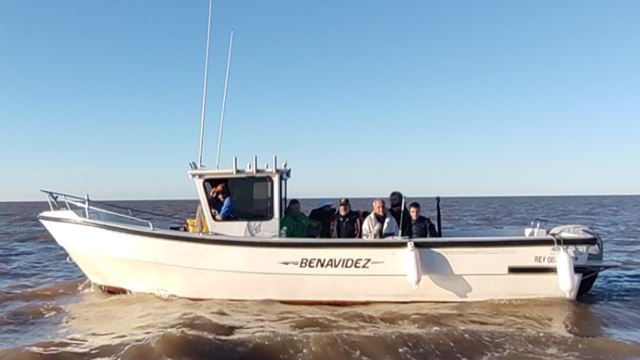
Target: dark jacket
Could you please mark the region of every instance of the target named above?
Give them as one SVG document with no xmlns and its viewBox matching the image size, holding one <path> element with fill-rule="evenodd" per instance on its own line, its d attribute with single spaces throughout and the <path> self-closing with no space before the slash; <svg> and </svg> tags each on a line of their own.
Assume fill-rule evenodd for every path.
<svg viewBox="0 0 640 360">
<path fill-rule="evenodd" d="M 331 238 L 361 238 L 362 220 L 358 213 L 354 211 L 351 211 L 343 216 L 339 212 L 335 214 L 332 218 L 330 226 L 330 232 Z"/>
<path fill-rule="evenodd" d="M 404 213 L 402 216 L 402 224 L 400 224 L 401 212 L 399 208 L 390 208 L 389 211 L 395 219 L 397 223 L 402 231 L 402 236 L 411 236 L 411 218 L 408 210 L 404 207 Z"/>
<path fill-rule="evenodd" d="M 325 206 L 312 210 L 309 216 L 310 219 L 319 222 L 321 225 L 320 233 L 319 234 L 321 238 L 330 238 L 330 225 L 332 218 L 336 212 L 336 209 L 329 206 Z"/>
<path fill-rule="evenodd" d="M 419 238 L 438 237 L 438 234 L 435 225 L 427 218 L 423 216 L 419 216 L 416 220 L 410 220 L 411 226 L 411 238 Z"/>
</svg>

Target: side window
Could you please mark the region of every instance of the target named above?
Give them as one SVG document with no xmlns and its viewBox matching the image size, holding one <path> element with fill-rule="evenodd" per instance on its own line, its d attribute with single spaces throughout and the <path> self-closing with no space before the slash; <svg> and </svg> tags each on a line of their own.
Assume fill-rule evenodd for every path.
<svg viewBox="0 0 640 360">
<path fill-rule="evenodd" d="M 207 180 L 204 184 L 206 193 L 211 195 L 211 190 L 223 184 L 228 191 L 229 196 L 231 200 L 233 216 L 225 221 L 263 221 L 273 219 L 273 183 L 271 178 L 265 177 L 255 177 L 253 178 L 240 178 L 218 179 Z M 219 199 L 210 198 L 209 204 L 212 209 L 221 209 L 221 203 Z"/>
</svg>

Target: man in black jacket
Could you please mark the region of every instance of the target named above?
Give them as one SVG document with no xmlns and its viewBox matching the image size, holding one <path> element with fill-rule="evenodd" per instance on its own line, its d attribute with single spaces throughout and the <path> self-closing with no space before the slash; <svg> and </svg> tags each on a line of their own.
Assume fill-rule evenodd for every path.
<svg viewBox="0 0 640 360">
<path fill-rule="evenodd" d="M 402 236 L 411 236 L 411 223 L 408 210 L 404 207 L 402 203 L 403 197 L 402 193 L 395 191 L 390 194 L 389 199 L 389 211 L 395 219 L 401 230 Z"/>
<path fill-rule="evenodd" d="M 435 237 L 439 237 L 435 226 L 430 220 L 430 219 L 420 215 L 420 206 L 418 202 L 414 202 L 410 204 L 409 210 L 411 229 L 411 238 L 418 238 Z"/>
<path fill-rule="evenodd" d="M 362 220 L 359 214 L 351 209 L 349 200 L 343 197 L 339 202 L 339 207 L 338 212 L 332 218 L 330 228 L 331 238 L 360 238 L 362 229 Z"/>
</svg>

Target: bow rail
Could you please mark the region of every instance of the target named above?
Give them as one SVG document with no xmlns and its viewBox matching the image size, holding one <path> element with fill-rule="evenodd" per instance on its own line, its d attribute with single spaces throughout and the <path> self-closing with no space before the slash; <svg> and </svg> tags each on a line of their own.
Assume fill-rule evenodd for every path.
<svg viewBox="0 0 640 360">
<path fill-rule="evenodd" d="M 48 203 L 50 207 L 51 211 L 62 210 L 74 210 L 74 207 L 80 209 L 84 209 L 84 217 L 87 219 L 91 219 L 91 212 L 105 214 L 137 222 L 145 223 L 151 230 L 155 229 L 151 221 L 133 216 L 120 213 L 97 207 L 92 205 L 88 194 L 82 197 L 64 193 L 41 189 L 44 194 L 46 194 Z"/>
</svg>

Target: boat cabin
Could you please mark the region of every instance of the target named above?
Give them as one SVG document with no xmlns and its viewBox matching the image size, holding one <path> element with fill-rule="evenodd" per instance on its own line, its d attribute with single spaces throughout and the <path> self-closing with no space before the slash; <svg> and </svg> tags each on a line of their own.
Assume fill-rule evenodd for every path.
<svg viewBox="0 0 640 360">
<path fill-rule="evenodd" d="M 264 237 L 277 237 L 279 233 L 280 220 L 284 215 L 284 209 L 286 208 L 287 184 L 291 171 L 284 162 L 282 166 L 278 168 L 277 157 L 273 157 L 271 166 L 267 163 L 263 168 L 259 168 L 258 160 L 255 155 L 252 160 L 244 169 L 238 168 L 237 163 L 237 158 L 234 157 L 231 169 L 213 169 L 199 168 L 192 162 L 189 176 L 194 180 L 202 212 L 202 217 L 209 231 L 217 234 L 233 236 Z M 233 216 L 224 219 L 214 216 L 216 205 L 220 206 L 220 202 L 212 197 L 212 191 L 222 185 L 228 192 L 233 208 Z"/>
</svg>

